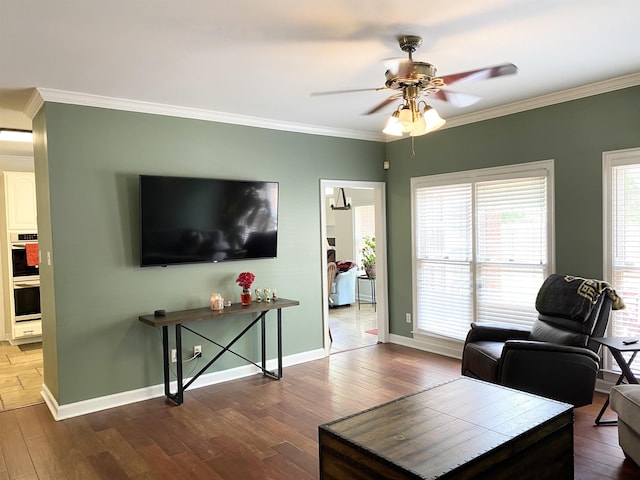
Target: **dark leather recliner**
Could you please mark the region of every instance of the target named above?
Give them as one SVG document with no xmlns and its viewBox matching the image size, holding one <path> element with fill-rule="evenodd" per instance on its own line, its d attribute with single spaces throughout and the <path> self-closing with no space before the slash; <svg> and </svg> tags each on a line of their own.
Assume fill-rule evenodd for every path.
<svg viewBox="0 0 640 480">
<path fill-rule="evenodd" d="M 546 279 L 538 293 L 535 306 L 539 313 L 531 329 L 514 327 L 496 324 L 472 323 L 465 342 L 462 361 L 462 374 L 579 406 L 591 404 L 600 360 L 597 354 L 600 344 L 590 339 L 603 336 L 609 319 L 611 309 L 625 308 L 623 302 L 606 282 L 554 274 Z"/>
</svg>

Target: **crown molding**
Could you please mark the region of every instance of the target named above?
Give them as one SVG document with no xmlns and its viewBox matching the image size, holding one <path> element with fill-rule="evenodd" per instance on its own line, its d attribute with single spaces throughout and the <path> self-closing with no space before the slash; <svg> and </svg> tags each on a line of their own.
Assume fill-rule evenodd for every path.
<svg viewBox="0 0 640 480">
<path fill-rule="evenodd" d="M 45 88 L 36 88 L 26 106 L 24 113 L 33 119 L 45 102 L 53 102 L 118 110 L 186 118 L 282 131 L 381 142 L 400 141 L 404 137 L 390 137 L 385 134 L 333 128 L 273 120 L 264 118 L 200 109 L 88 94 Z M 451 128 L 574 100 L 635 86 L 640 85 L 640 72 L 521 101 L 465 115 L 450 117 L 443 129 Z"/>
<path fill-rule="evenodd" d="M 458 116 L 448 119 L 443 129 L 450 128 L 526 111 L 553 105 L 631 87 L 640 85 L 640 73 L 636 73 L 587 85 L 549 94 L 518 102 L 465 115 Z"/>
<path fill-rule="evenodd" d="M 384 141 L 384 134 L 331 128 L 319 126 L 280 121 L 263 118 L 202 109 L 162 104 L 126 99 L 52 89 L 38 88 L 36 92 L 39 99 L 34 94 L 28 104 L 30 114 L 32 119 L 44 102 L 52 102 L 152 114 L 208 121 L 299 133 L 375 141 Z"/>
<path fill-rule="evenodd" d="M 31 95 L 24 108 L 24 113 L 32 120 L 44 104 L 44 99 L 38 90 L 39 89 L 34 89 Z"/>
</svg>

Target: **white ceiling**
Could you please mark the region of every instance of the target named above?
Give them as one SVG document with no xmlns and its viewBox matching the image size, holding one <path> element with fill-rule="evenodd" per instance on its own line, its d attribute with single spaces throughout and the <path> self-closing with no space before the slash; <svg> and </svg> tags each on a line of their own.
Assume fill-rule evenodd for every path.
<svg viewBox="0 0 640 480">
<path fill-rule="evenodd" d="M 30 119 L 21 116 L 34 87 L 56 95 L 73 91 L 77 99 L 87 94 L 212 112 L 215 120 L 229 114 L 233 123 L 269 121 L 296 130 L 295 126 L 359 138 L 378 138 L 390 109 L 368 117 L 362 114 L 390 93 L 373 91 L 327 96 L 311 96 L 311 92 L 384 86 L 385 58 L 404 57 L 395 40 L 400 33 L 422 35 L 424 44 L 414 55 L 414 59 L 435 64 L 440 76 L 511 61 L 519 67 L 518 75 L 466 83 L 451 89 L 483 96 L 483 100 L 470 107 L 456 108 L 434 99 L 430 102 L 451 124 L 455 119 L 620 77 L 629 84 L 640 84 L 640 0 L 462 0 L 402 2 L 386 0 L 325 0 L 321 2 L 237 0 L 231 2 L 147 0 L 60 0 L 1 0 L 0 25 L 0 125 L 22 128 Z"/>
</svg>

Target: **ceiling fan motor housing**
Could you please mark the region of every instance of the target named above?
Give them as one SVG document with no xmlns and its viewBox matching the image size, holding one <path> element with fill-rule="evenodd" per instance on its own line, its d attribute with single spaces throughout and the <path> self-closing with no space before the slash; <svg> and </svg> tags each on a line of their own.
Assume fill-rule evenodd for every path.
<svg viewBox="0 0 640 480">
<path fill-rule="evenodd" d="M 408 86 L 416 86 L 420 88 L 424 88 L 428 86 L 434 86 L 432 80 L 436 80 L 436 68 L 431 64 L 424 62 L 415 62 L 415 61 L 408 64 L 409 68 L 399 73 L 388 70 L 385 72 L 386 79 L 385 86 L 392 89 L 402 89 Z"/>
<path fill-rule="evenodd" d="M 410 54 L 416 51 L 418 47 L 422 46 L 422 39 L 420 36 L 410 35 L 403 35 L 398 37 L 398 40 L 401 50 Z"/>
</svg>

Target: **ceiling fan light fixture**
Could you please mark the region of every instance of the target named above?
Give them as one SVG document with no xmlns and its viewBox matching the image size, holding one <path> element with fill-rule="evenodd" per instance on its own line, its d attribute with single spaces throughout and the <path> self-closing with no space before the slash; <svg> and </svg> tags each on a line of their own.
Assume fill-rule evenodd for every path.
<svg viewBox="0 0 640 480">
<path fill-rule="evenodd" d="M 438 129 L 445 125 L 446 121 L 440 117 L 437 111 L 432 107 L 426 104 L 423 114 L 424 119 L 426 124 L 425 133 L 429 133 Z"/>
<path fill-rule="evenodd" d="M 414 118 L 413 110 L 409 106 L 405 105 L 399 110 L 399 122 L 401 123 L 403 132 L 410 132 L 413 126 Z"/>
<path fill-rule="evenodd" d="M 418 113 L 418 118 L 414 121 L 410 132 L 410 136 L 419 136 L 423 135 L 427 133 L 427 127 L 425 117 L 420 113 Z"/>
<path fill-rule="evenodd" d="M 383 133 L 394 136 L 402 136 L 403 132 L 403 127 L 399 120 L 399 114 L 396 110 L 390 117 L 387 122 L 384 129 L 383 128 Z"/>
<path fill-rule="evenodd" d="M 406 102 L 398 107 L 389 118 L 382 133 L 394 136 L 401 136 L 405 133 L 409 133 L 410 137 L 420 136 L 436 130 L 442 127 L 446 122 L 438 113 L 434 108 L 421 101 L 416 105 L 415 99 L 406 99 Z"/>
</svg>

